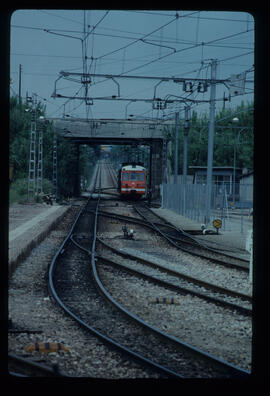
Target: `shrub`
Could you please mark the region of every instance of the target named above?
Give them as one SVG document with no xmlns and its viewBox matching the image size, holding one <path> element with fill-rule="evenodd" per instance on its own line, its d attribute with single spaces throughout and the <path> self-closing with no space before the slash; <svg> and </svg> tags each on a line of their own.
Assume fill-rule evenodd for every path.
<svg viewBox="0 0 270 396">
<path fill-rule="evenodd" d="M 28 194 L 28 178 L 20 178 L 22 179 L 18 179 L 11 184 L 10 189 L 9 200 L 10 204 L 17 202 L 23 202 L 27 200 Z M 51 181 L 47 179 L 43 179 L 43 193 L 48 194 L 52 193 L 53 186 Z M 36 202 L 42 202 L 42 199 L 37 196 L 36 197 Z"/>
</svg>

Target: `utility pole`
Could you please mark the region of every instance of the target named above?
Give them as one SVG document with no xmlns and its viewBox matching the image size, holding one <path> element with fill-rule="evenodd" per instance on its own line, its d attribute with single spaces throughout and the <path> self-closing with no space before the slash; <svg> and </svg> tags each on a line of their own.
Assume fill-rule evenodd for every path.
<svg viewBox="0 0 270 396">
<path fill-rule="evenodd" d="M 30 139 L 30 144 L 29 165 L 28 186 L 28 202 L 32 199 L 34 199 L 36 188 L 36 107 L 37 103 L 36 94 L 33 94 L 33 98 L 27 96 L 27 101 L 33 103 L 32 114 L 31 118 Z"/>
<path fill-rule="evenodd" d="M 45 131 L 46 125 L 46 123 L 44 119 L 43 119 L 42 123 L 39 128 L 38 150 L 38 158 L 37 177 L 37 193 L 43 193 L 43 135 Z M 42 118 L 44 117 L 40 117 L 40 119 Z"/>
<path fill-rule="evenodd" d="M 79 197 L 80 195 L 80 175 L 79 171 L 80 153 L 80 145 L 77 143 L 75 143 L 76 156 L 75 171 L 75 179 L 74 184 L 73 193 L 75 197 Z"/>
<path fill-rule="evenodd" d="M 183 151 L 183 184 L 184 188 L 183 201 L 183 213 L 184 217 L 186 213 L 186 194 L 187 174 L 187 152 L 188 140 L 188 136 L 190 124 L 190 108 L 189 106 L 185 106 L 185 112 L 184 131 Z"/>
<path fill-rule="evenodd" d="M 21 95 L 21 76 L 22 70 L 22 66 L 20 63 L 19 68 L 19 102 L 20 112 L 21 110 L 21 106 L 22 102 Z"/>
<path fill-rule="evenodd" d="M 174 184 L 177 184 L 178 168 L 178 128 L 179 118 L 179 114 L 177 111 L 175 114 L 175 148 L 174 165 Z"/>
<path fill-rule="evenodd" d="M 183 152 L 183 184 L 186 185 L 187 181 L 187 152 L 188 140 L 188 136 L 190 124 L 190 108 L 191 107 L 187 106 L 185 108 L 185 114 L 184 129 L 184 133 Z"/>
<path fill-rule="evenodd" d="M 57 136 L 56 131 L 54 126 L 53 139 L 53 193 L 56 200 L 57 200 Z"/>
<path fill-rule="evenodd" d="M 210 108 L 209 123 L 208 144 L 208 148 L 207 171 L 207 183 L 206 206 L 206 226 L 210 221 L 211 202 L 212 188 L 213 161 L 214 138 L 215 118 L 215 110 L 216 88 L 216 82 L 212 81 L 210 91 Z M 211 80 L 216 80 L 217 59 L 213 59 L 211 63 Z"/>
</svg>

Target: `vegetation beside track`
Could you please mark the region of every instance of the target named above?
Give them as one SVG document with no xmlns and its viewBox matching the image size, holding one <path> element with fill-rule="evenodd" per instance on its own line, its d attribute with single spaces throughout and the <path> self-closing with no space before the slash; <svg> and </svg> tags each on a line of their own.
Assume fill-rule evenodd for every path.
<svg viewBox="0 0 270 396">
<path fill-rule="evenodd" d="M 17 202 L 24 202 L 27 198 L 28 179 L 29 163 L 30 132 L 31 122 L 31 112 L 27 103 L 20 104 L 16 96 L 10 97 L 10 120 L 9 143 L 9 160 L 13 167 L 9 199 L 10 204 Z M 77 159 L 77 149 L 75 144 L 71 143 L 59 135 L 57 138 L 57 146 L 58 194 L 58 198 L 72 196 L 77 175 L 76 163 Z M 52 189 L 53 159 L 53 126 L 51 121 L 46 123 L 43 135 L 43 187 L 44 193 L 50 193 Z M 79 171 L 82 187 L 87 186 L 91 178 L 92 172 L 100 153 L 100 146 L 95 146 L 79 145 L 79 152 L 80 158 Z M 38 117 L 43 116 L 46 120 L 46 106 L 39 101 L 36 108 L 37 128 L 37 135 L 41 126 Z"/>
</svg>

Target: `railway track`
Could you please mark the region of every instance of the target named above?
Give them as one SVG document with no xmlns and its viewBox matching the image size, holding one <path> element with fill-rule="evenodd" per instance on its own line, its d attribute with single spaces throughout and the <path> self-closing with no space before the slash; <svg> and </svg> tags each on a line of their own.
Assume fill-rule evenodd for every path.
<svg viewBox="0 0 270 396">
<path fill-rule="evenodd" d="M 120 268 L 124 271 L 130 272 L 158 284 L 162 285 L 166 288 L 177 291 L 181 294 L 189 294 L 238 312 L 242 314 L 251 315 L 252 313 L 252 308 L 251 306 L 252 300 L 251 296 L 210 283 L 171 269 L 163 266 L 134 254 L 129 253 L 115 248 L 98 238 L 98 242 L 114 253 L 119 256 L 124 257 L 120 262 L 118 257 L 112 259 L 106 255 L 102 254 L 97 257 L 102 261 L 114 266 Z"/>
<path fill-rule="evenodd" d="M 146 258 L 140 257 L 139 252 L 133 253 L 117 249 L 110 244 L 110 246 L 107 245 L 101 239 L 100 242 L 104 244 L 110 249 L 116 253 L 121 255 L 132 260 L 136 260 L 148 266 L 154 267 L 168 274 L 172 274 L 187 281 L 213 291 L 217 293 L 225 294 L 226 296 L 230 296 L 252 303 L 252 297 L 249 295 L 235 290 L 231 290 L 227 288 L 219 286 L 215 284 L 208 282 L 202 280 L 192 276 L 190 276 L 180 271 L 176 271 L 169 268 L 168 265 L 164 266 L 158 264 L 152 260 L 147 260 Z M 106 218 L 116 219 L 121 223 L 126 224 L 137 225 L 145 227 L 153 231 L 156 231 L 155 227 L 151 224 L 144 220 L 129 216 L 121 215 L 109 212 L 99 211 L 99 215 Z M 160 223 L 152 223 L 158 227 Z M 248 308 L 249 312 L 252 310 Z"/>
<path fill-rule="evenodd" d="M 59 371 L 57 364 L 53 364 L 52 367 L 39 363 L 27 358 L 24 358 L 13 353 L 8 353 L 9 367 L 9 375 L 16 377 L 67 377 L 63 374 Z"/>
<path fill-rule="evenodd" d="M 139 257 L 137 253 L 133 254 L 125 252 L 105 243 L 102 239 L 98 239 L 99 242 L 115 253 L 132 261 L 128 267 L 130 271 L 134 270 L 134 267 L 139 267 L 137 274 L 143 277 L 149 276 L 153 281 L 167 283 L 167 287 L 173 289 L 180 291 L 182 293 L 187 293 L 191 295 L 195 295 L 203 299 L 228 308 L 247 315 L 252 315 L 252 309 L 251 305 L 252 301 L 252 297 L 246 294 L 210 283 L 174 270 L 143 258 Z M 144 219 L 143 220 L 128 216 L 99 211 L 99 215 L 115 219 L 120 220 L 125 224 L 128 222 L 132 224 L 137 224 L 149 228 L 154 231 L 156 231 L 155 227 L 164 226 L 164 223 L 150 223 Z M 110 259 L 107 254 L 107 257 L 99 257 L 102 259 L 110 263 L 115 266 L 121 266 L 122 264 Z M 170 283 L 166 280 L 171 278 L 173 283 Z M 157 275 L 152 272 L 155 267 Z M 152 278 L 155 274 L 158 278 Z M 125 260 L 125 267 L 127 264 L 127 260 Z M 152 268 L 149 274 L 149 267 Z M 139 263 L 142 263 L 141 268 Z"/>
<path fill-rule="evenodd" d="M 95 250 L 99 198 L 89 200 L 85 207 L 80 212 L 67 237 L 52 262 L 49 273 L 49 286 L 51 294 L 61 307 L 81 325 L 101 339 L 112 346 L 119 349 L 133 359 L 149 367 L 154 371 L 159 372 L 161 376 L 181 378 L 188 377 L 245 377 L 249 375 L 248 371 L 239 368 L 198 349 L 148 324 L 116 302 L 102 283 L 96 263 Z M 109 306 L 101 294 L 110 302 Z M 98 190 L 102 187 L 99 182 Z M 91 273 L 89 270 L 91 260 Z M 96 182 L 99 177 L 97 172 Z"/>
<path fill-rule="evenodd" d="M 86 330 L 85 334 L 87 339 L 92 338 L 86 335 L 88 331 L 112 349 L 118 350 L 120 372 L 126 369 L 126 359 L 133 375 L 135 369 L 139 375 L 156 378 L 215 378 L 248 377 L 250 373 L 245 368 L 249 366 L 226 354 L 224 361 L 218 350 L 205 348 L 203 344 L 197 343 L 189 337 L 193 329 L 187 333 L 185 338 L 168 330 L 152 320 L 152 313 L 162 307 L 146 303 L 145 308 L 151 315 L 147 319 L 134 306 L 126 291 L 132 283 L 138 287 L 138 293 L 142 293 L 146 284 L 151 289 L 157 287 L 166 294 L 168 290 L 180 297 L 181 303 L 192 310 L 197 307 L 202 286 L 194 290 L 196 280 L 183 274 L 182 279 L 186 278 L 186 285 L 173 272 L 158 266 L 149 260 L 134 260 L 134 255 L 125 256 L 125 252 L 121 252 L 123 257 L 117 256 L 102 245 L 102 254 L 98 250 L 102 244 L 96 236 L 98 227 L 107 227 L 110 223 L 114 224 L 128 221 L 135 222 L 140 227 L 148 227 L 151 231 L 156 229 L 137 215 L 136 219 L 130 216 L 116 215 L 116 221 L 104 223 L 104 217 L 109 215 L 104 211 L 110 206 L 119 208 L 119 212 L 128 212 L 131 208 L 130 203 L 107 200 L 103 195 L 113 179 L 105 175 L 107 171 L 103 166 L 98 166 L 95 174 L 91 197 L 78 215 L 66 238 L 51 263 L 49 274 L 50 305 L 55 300 L 64 311 Z M 23 368 L 24 363 L 17 364 L 14 359 L 9 371 L 13 376 L 49 376 L 64 375 L 55 366 L 47 367 L 42 373 L 39 369 Z M 200 298 L 208 301 L 212 298 L 210 291 L 203 290 L 208 296 Z M 80 351 L 78 355 L 91 362 L 91 358 Z M 70 375 L 69 360 L 65 360 L 65 368 Z M 244 308 L 241 313 L 247 317 L 250 313 Z M 110 231 L 107 233 L 109 241 L 114 238 Z M 62 356 L 58 361 L 61 365 L 66 357 Z M 76 326 L 71 329 L 73 333 L 77 333 Z M 171 323 L 175 320 L 179 324 L 178 319 L 171 317 Z M 156 220 L 155 226 L 159 226 L 161 222 Z M 114 371 L 109 367 L 108 371 L 114 375 Z M 88 366 L 83 371 L 87 376 Z M 125 304 L 125 294 L 129 309 Z M 77 367 L 78 358 L 73 365 Z M 168 305 L 168 311 L 174 307 Z M 119 292 L 123 299 L 118 299 Z M 118 291 L 115 295 L 115 284 Z M 226 361 L 227 355 L 231 364 Z M 149 233 L 149 241 L 153 240 Z M 96 351 L 92 359 L 96 359 Z M 123 360 L 120 355 L 127 356 Z M 188 296 L 195 296 L 194 300 Z M 147 233 L 143 236 L 148 239 Z M 54 316 L 57 317 L 57 309 Z M 50 359 L 46 359 L 51 364 Z"/>
<path fill-rule="evenodd" d="M 50 268 L 49 277 L 49 287 L 53 297 L 64 311 L 68 314 L 87 330 L 99 338 L 104 342 L 115 348 L 144 365 L 150 366 L 154 372 L 159 371 L 166 377 L 177 377 L 181 378 L 181 376 L 145 357 L 142 353 L 147 340 L 140 328 L 135 328 L 128 323 L 117 310 L 108 305 L 93 282 L 93 275 L 98 285 L 98 279 L 95 267 L 95 259 L 94 254 L 91 255 L 92 273 L 90 273 L 89 242 L 84 229 L 79 222 L 85 225 L 94 220 L 95 216 L 87 214 L 87 220 L 82 220 L 82 211 L 75 222 L 69 234 L 56 255 Z M 141 353 L 130 348 L 138 337 L 142 343 L 140 347 Z M 71 239 L 75 240 L 76 248 L 70 238 L 76 232 L 76 237 Z M 130 332 L 132 339 L 127 342 L 126 337 Z M 94 253 L 95 247 L 94 239 L 92 242 L 92 253 Z M 96 221 L 92 226 L 96 227 Z M 96 232 L 91 226 L 92 232 Z M 80 246 L 81 251 L 77 248 Z M 91 202 L 90 205 L 95 203 Z"/>
<path fill-rule="evenodd" d="M 138 203 L 133 205 L 134 211 L 140 215 L 148 223 L 173 246 L 185 252 L 212 262 L 219 265 L 227 267 L 235 268 L 242 271 L 249 272 L 249 264 L 246 260 L 229 255 L 208 247 L 199 242 L 192 236 L 180 229 L 167 223 L 164 220 L 157 222 L 157 216 L 143 203 Z"/>
</svg>

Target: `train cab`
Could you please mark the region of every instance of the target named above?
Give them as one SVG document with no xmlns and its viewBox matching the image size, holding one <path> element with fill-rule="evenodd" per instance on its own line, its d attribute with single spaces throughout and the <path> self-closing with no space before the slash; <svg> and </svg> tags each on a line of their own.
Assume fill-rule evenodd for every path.
<svg viewBox="0 0 270 396">
<path fill-rule="evenodd" d="M 146 194 L 146 170 L 143 166 L 135 164 L 125 165 L 121 168 L 120 179 L 121 190 L 120 192 L 122 196 L 133 196 L 138 198 Z"/>
</svg>

